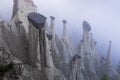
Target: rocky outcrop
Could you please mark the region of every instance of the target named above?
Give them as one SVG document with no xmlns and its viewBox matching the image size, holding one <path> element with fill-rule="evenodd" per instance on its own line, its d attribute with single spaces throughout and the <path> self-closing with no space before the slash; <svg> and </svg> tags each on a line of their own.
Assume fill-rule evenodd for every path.
<svg viewBox="0 0 120 80">
<path fill-rule="evenodd" d="M 103 67 L 101 67 L 102 75 L 104 74 L 107 74 L 108 75 L 110 80 L 119 79 L 120 79 L 119 75 L 112 65 L 111 60 L 111 45 L 112 41 L 109 41 L 109 44 L 106 57 L 107 58 L 103 58 L 100 65 Z"/>
<path fill-rule="evenodd" d="M 91 28 L 90 24 L 88 22 L 84 21 L 83 24 L 83 39 L 81 41 L 79 48 L 79 54 L 82 58 L 81 61 L 81 65 L 82 73 L 84 77 L 84 80 L 99 80 L 99 78 L 96 72 L 95 67 L 96 64 L 94 64 L 94 59 L 93 58 L 97 56 L 92 56 L 96 53 L 92 51 L 94 50 L 90 48 L 92 48 L 91 45 L 91 41 L 89 31 L 90 33 Z M 94 45 L 93 43 L 92 45 Z"/>
<path fill-rule="evenodd" d="M 55 18 L 51 16 L 50 19 L 51 17 L 51 22 L 50 29 L 51 31 L 49 32 L 53 34 L 52 45 L 51 53 L 52 51 L 53 62 L 56 68 L 60 70 L 64 76 L 68 79 L 70 79 L 70 73 L 69 62 L 71 61 L 72 57 L 72 56 L 76 54 L 76 52 L 74 48 L 71 44 L 69 38 L 68 40 L 67 31 L 66 25 L 67 21 L 63 20 L 63 37 L 61 38 L 60 39 L 56 33 L 55 35 L 54 26 L 55 28 L 54 23 Z"/>
<path fill-rule="evenodd" d="M 37 12 L 37 8 L 33 2 L 32 0 L 12 0 L 14 1 L 13 12 L 12 18 L 12 22 L 21 21 L 27 33 L 28 33 L 29 22 L 27 18 L 28 14 L 31 12 Z M 26 6 L 27 4 L 27 8 Z"/>
<path fill-rule="evenodd" d="M 82 71 L 81 66 L 81 56 L 77 55 L 76 54 L 70 62 L 70 69 L 71 71 L 70 80 L 84 80 L 84 79 L 81 69 Z"/>
<path fill-rule="evenodd" d="M 84 21 L 82 25 L 83 27 L 83 37 L 80 42 L 77 49 L 74 47 L 68 36 L 67 31 L 67 21 L 63 19 L 63 36 L 61 37 L 55 33 L 55 27 L 56 27 L 54 23 L 55 21 L 55 17 L 51 16 L 50 17 L 50 26 L 46 25 L 46 20 L 47 18 L 39 13 L 37 13 L 36 7 L 32 1 L 33 0 L 14 0 L 13 15 L 11 21 L 7 22 L 8 21 L 0 21 L 0 80 L 101 80 L 104 75 L 108 75 L 109 79 L 113 80 L 117 78 L 119 80 L 119 76 L 118 74 L 112 66 L 111 59 L 110 60 L 111 41 L 108 50 L 107 56 L 105 57 L 99 58 L 98 51 L 96 46 L 97 42 L 92 38 L 92 34 L 90 34 L 91 28 L 90 24 L 86 21 Z"/>
<path fill-rule="evenodd" d="M 20 59 L 21 60 L 25 63 L 27 63 L 28 62 L 26 56 L 27 58 L 27 53 L 28 45 L 25 31 L 23 25 L 20 23 L 15 25 L 15 23 L 7 22 L 3 21 L 0 23 L 1 35 L 1 39 L 3 39 L 9 48 L 9 49 L 13 55 Z"/>
<path fill-rule="evenodd" d="M 27 68 L 24 63 L 23 63 L 15 57 L 11 55 L 11 54 L 8 50 L 7 48 L 1 47 L 0 48 L 0 80 L 15 80 L 19 79 L 20 80 L 33 80 L 33 76 L 31 76 L 31 73 Z"/>
<path fill-rule="evenodd" d="M 28 19 L 30 23 L 29 30 L 29 57 L 31 61 L 29 63 L 33 66 L 35 66 L 41 69 L 42 65 L 40 64 L 42 64 L 42 61 L 44 64 L 43 65 L 45 65 L 45 62 L 44 61 L 45 61 L 43 56 L 45 56 L 45 50 L 46 52 L 45 46 L 46 48 L 45 39 L 45 31 L 41 30 L 44 28 L 46 17 L 44 17 L 44 16 L 34 12 L 33 12 L 28 15 Z"/>
<path fill-rule="evenodd" d="M 2 39 L 6 42 L 12 54 L 18 58 L 25 63 L 28 63 L 28 57 L 27 59 L 28 53 L 28 46 L 27 35 L 26 31 L 27 31 L 28 33 L 28 29 L 29 23 L 27 17 L 28 13 L 33 12 L 37 11 L 36 10 L 36 6 L 33 4 L 32 0 L 14 0 L 13 12 L 13 16 L 10 22 L 8 22 L 2 21 L 0 24 L 0 25 L 2 32 L 2 36 L 1 34 Z M 27 4 L 27 8 L 26 6 Z M 25 29 L 26 28 L 27 28 L 26 30 Z"/>
</svg>

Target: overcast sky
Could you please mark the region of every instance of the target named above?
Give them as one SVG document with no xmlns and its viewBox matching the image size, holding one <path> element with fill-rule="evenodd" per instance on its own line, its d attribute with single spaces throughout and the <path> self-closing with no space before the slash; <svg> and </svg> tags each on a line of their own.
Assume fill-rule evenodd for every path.
<svg viewBox="0 0 120 80">
<path fill-rule="evenodd" d="M 89 22 L 91 24 L 93 36 L 96 41 L 97 41 L 98 45 L 99 52 L 102 54 L 106 54 L 107 53 L 108 43 L 110 39 L 112 42 L 112 51 L 111 55 L 113 63 L 114 64 L 116 64 L 120 59 L 120 21 L 120 0 L 33 0 L 37 6 L 38 8 L 38 12 L 44 15 L 49 18 L 49 16 L 55 16 L 56 20 L 55 21 L 56 28 L 56 32 L 62 35 L 62 20 L 65 19 L 66 19 L 68 23 L 67 26 L 70 39 L 74 41 L 74 44 L 78 43 L 80 41 L 82 34 L 82 22 L 85 20 Z M 7 20 L 11 18 L 10 17 L 12 13 L 12 4 L 13 6 L 12 0 L 1 0 L 0 6 L 0 18 Z M 48 20 L 49 22 L 49 19 Z"/>
</svg>

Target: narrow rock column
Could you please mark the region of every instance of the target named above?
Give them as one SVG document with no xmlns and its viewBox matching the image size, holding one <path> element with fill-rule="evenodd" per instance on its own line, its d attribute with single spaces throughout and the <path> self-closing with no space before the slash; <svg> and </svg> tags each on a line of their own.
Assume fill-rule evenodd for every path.
<svg viewBox="0 0 120 80">
<path fill-rule="evenodd" d="M 67 21 L 65 20 L 63 20 L 63 37 L 66 38 L 67 36 L 67 31 L 66 27 Z"/>
<path fill-rule="evenodd" d="M 91 50 L 93 48 L 94 42 L 93 38 L 93 34 L 91 32 L 90 37 L 90 41 L 89 39 Z"/>
<path fill-rule="evenodd" d="M 106 62 L 108 65 L 108 67 L 111 63 L 111 45 L 112 41 L 109 41 L 109 45 L 106 58 Z"/>
<path fill-rule="evenodd" d="M 90 24 L 88 22 L 84 21 L 82 25 L 83 25 L 83 39 L 86 43 L 87 40 L 88 43 L 89 39 L 89 33 L 91 29 Z"/>
<path fill-rule="evenodd" d="M 53 41 L 55 41 L 55 27 L 54 20 L 55 22 L 55 17 L 51 16 L 50 17 L 51 21 L 50 19 L 50 33 L 54 34 L 53 35 Z"/>
<path fill-rule="evenodd" d="M 3 21 L 1 21 L 0 24 L 0 37 L 4 36 L 3 35 L 2 31 Z"/>
<path fill-rule="evenodd" d="M 47 80 L 46 77 L 45 73 L 46 61 L 46 46 L 45 33 L 45 29 L 44 31 L 41 27 L 39 31 L 39 35 L 40 49 L 41 61 L 41 65 L 43 76 L 43 80 Z M 42 26 L 44 26 L 43 24 Z"/>
<path fill-rule="evenodd" d="M 76 55 L 74 56 L 73 57 L 73 58 L 71 62 L 71 67 L 72 67 L 71 71 L 73 71 L 71 73 L 70 80 L 83 80 L 83 75 L 80 73 L 82 73 L 81 70 L 81 56 Z"/>
<path fill-rule="evenodd" d="M 94 41 L 93 50 L 93 56 L 94 60 L 93 60 L 96 67 L 98 65 L 99 61 L 98 53 L 97 49 L 97 45 L 96 47 L 97 43 L 98 42 Z"/>
<path fill-rule="evenodd" d="M 81 68 L 83 71 L 85 67 L 84 66 L 84 60 L 83 60 L 85 56 L 84 55 L 84 50 L 83 52 L 84 47 L 83 44 L 83 40 L 81 40 L 80 43 L 79 52 L 79 56 L 81 56 Z"/>
<path fill-rule="evenodd" d="M 39 38 L 38 42 L 35 46 L 34 43 L 32 42 L 34 42 L 38 41 L 34 38 L 36 37 L 34 36 L 31 38 L 31 36 L 29 37 L 34 41 L 30 41 L 29 44 L 30 44 L 33 43 L 33 44 L 29 46 L 32 46 L 33 48 L 37 46 L 39 48 L 40 52 L 40 59 L 41 63 L 40 62 L 41 66 L 42 78 L 40 79 L 44 80 L 48 80 L 46 78 L 45 72 L 46 64 L 46 38 L 44 26 L 45 26 L 46 18 L 45 16 L 44 18 L 44 16 L 40 14 L 35 12 L 31 12 L 30 14 L 29 12 L 28 19 L 31 24 L 32 22 L 33 27 L 37 30 L 38 34 L 37 37 L 36 35 L 37 39 Z M 31 58 L 36 59 L 37 57 L 38 59 L 39 53 L 33 53 L 35 52 L 31 53 L 31 56 L 30 54 Z M 38 56 L 34 56 L 35 55 L 37 54 Z M 33 61 L 36 62 L 37 62 L 37 60 Z M 33 49 L 33 51 L 37 51 L 35 50 Z M 34 34 L 34 30 L 33 33 L 31 34 Z M 35 63 L 34 65 L 36 65 Z M 32 56 L 33 54 L 33 57 Z"/>
<path fill-rule="evenodd" d="M 90 45 L 90 37 L 89 33 L 91 29 L 91 28 L 90 24 L 86 21 L 84 21 L 82 25 L 83 27 L 83 40 L 84 50 L 84 54 L 85 52 L 87 56 L 88 53 L 90 55 L 91 48 Z"/>
<path fill-rule="evenodd" d="M 50 34 L 51 32 L 53 36 L 52 37 L 52 42 L 51 40 L 52 46 L 51 47 L 55 48 L 57 55 L 59 53 L 57 47 L 55 39 L 55 26 L 54 21 L 55 23 L 55 17 L 51 16 L 50 17 L 51 21 L 50 19 Z"/>
</svg>

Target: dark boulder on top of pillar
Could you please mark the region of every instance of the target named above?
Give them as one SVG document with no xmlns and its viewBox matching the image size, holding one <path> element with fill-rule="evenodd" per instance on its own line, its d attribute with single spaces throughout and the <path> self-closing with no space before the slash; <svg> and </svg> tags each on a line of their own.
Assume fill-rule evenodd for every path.
<svg viewBox="0 0 120 80">
<path fill-rule="evenodd" d="M 44 18 L 44 16 L 40 14 L 35 12 L 32 12 L 28 14 L 28 18 L 29 22 L 31 22 L 35 28 L 40 29 L 42 27 L 43 28 L 45 24 L 46 18 L 45 16 Z"/>
<path fill-rule="evenodd" d="M 83 25 L 83 30 L 89 32 L 91 30 L 91 26 L 90 25 L 87 21 L 83 21 L 82 27 Z"/>
<path fill-rule="evenodd" d="M 63 23 L 67 23 L 67 21 L 65 20 L 63 20 Z"/>
<path fill-rule="evenodd" d="M 51 40 L 53 36 L 53 34 L 51 33 L 47 33 L 47 36 L 48 40 Z"/>
<path fill-rule="evenodd" d="M 53 20 L 55 20 L 55 17 L 51 16 L 49 17 Z"/>
</svg>

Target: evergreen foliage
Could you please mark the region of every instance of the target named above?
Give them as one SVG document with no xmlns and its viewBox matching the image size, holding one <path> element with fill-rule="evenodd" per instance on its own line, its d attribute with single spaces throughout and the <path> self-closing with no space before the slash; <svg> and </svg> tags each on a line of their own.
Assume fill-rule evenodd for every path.
<svg viewBox="0 0 120 80">
<path fill-rule="evenodd" d="M 0 65 L 0 77 L 4 76 L 6 72 L 8 72 L 12 69 L 14 64 L 12 63 L 8 63 L 10 64 L 3 66 L 5 65 Z"/>
<path fill-rule="evenodd" d="M 101 80 L 109 80 L 109 76 L 107 74 L 103 74 L 103 76 Z"/>
</svg>

